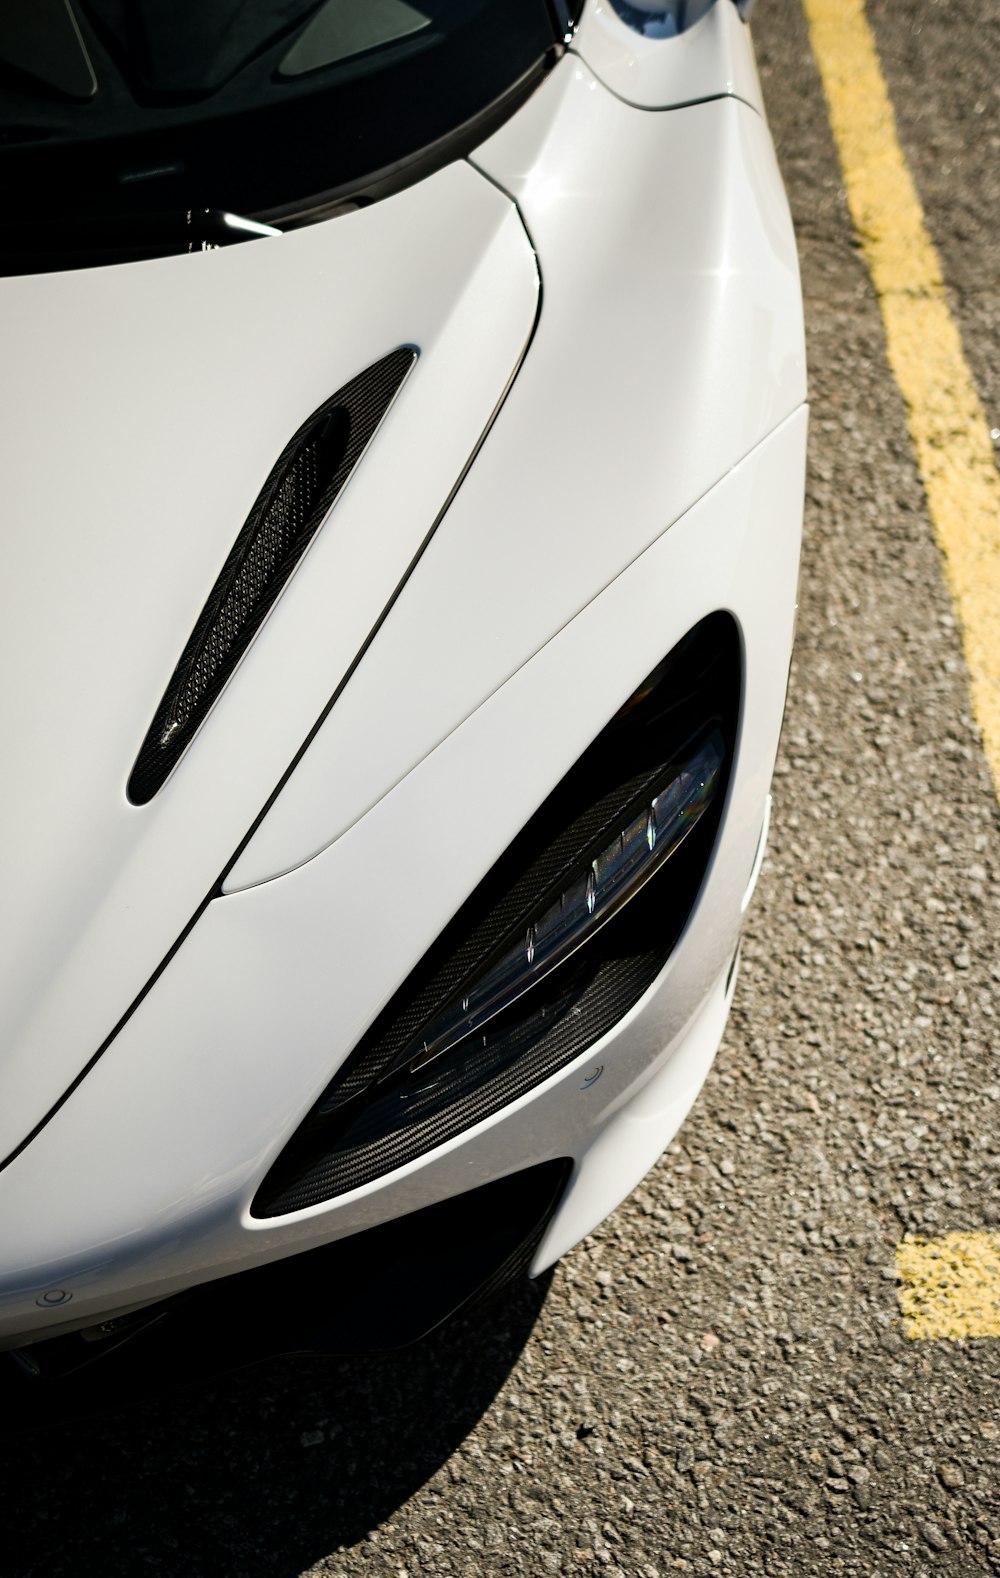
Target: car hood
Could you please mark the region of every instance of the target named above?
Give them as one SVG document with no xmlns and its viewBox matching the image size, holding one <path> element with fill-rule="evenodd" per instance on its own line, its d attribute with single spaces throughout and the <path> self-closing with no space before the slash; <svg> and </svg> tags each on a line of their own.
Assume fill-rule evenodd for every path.
<svg viewBox="0 0 1000 1578">
<path fill-rule="evenodd" d="M 489 422 L 530 337 L 539 298 L 534 255 L 512 203 L 468 164 L 458 163 L 378 205 L 290 234 L 197 255 L 0 281 L 4 336 L 0 449 L 5 498 L 0 606 L 0 658 L 6 678 L 0 709 L 4 756 L 2 979 L 0 983 L 0 1159 L 19 1146 L 96 1056 L 209 896 L 399 588 Z M 419 358 L 357 468 L 224 692 L 171 777 L 146 805 L 130 804 L 125 784 L 165 687 L 266 476 L 301 423 L 351 378 L 401 344 L 417 347 Z"/>
</svg>

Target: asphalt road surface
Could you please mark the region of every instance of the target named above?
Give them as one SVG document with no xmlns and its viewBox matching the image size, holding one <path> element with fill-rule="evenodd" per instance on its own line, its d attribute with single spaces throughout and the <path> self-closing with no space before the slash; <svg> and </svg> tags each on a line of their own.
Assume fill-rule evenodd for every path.
<svg viewBox="0 0 1000 1578">
<path fill-rule="evenodd" d="M 778 773 L 771 847 L 747 930 L 735 1010 L 715 1069 L 679 1139 L 636 1194 L 548 1280 L 410 1353 L 362 1364 L 275 1365 L 130 1414 L 30 1438 L 0 1453 L 2 1575 L 164 1574 L 192 1578 L 333 1573 L 409 1578 L 560 1574 L 644 1578 L 673 1574 L 1000 1574 L 1000 1339 L 911 1342 L 900 1321 L 893 1255 L 904 1235 L 1000 1229 L 1000 1111 L 997 802 L 971 712 L 961 645 L 863 257 L 853 239 L 837 159 L 799 0 L 761 0 L 753 25 L 769 112 L 798 230 L 806 301 L 813 417 L 798 644 Z M 873 0 L 869 8 L 905 151 L 941 258 L 968 359 L 991 425 L 1000 429 L 1000 13 L 990 0 Z"/>
</svg>

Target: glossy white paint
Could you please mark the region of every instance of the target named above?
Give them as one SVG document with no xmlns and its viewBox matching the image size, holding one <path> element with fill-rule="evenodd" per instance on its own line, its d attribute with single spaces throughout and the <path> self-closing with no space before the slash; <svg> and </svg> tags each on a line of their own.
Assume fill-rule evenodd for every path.
<svg viewBox="0 0 1000 1578">
<path fill-rule="evenodd" d="M 693 1097 L 722 1022 L 713 1010 L 738 937 L 742 899 L 751 875 L 778 737 L 794 615 L 806 423 L 801 409 L 656 540 L 338 840 L 297 872 L 213 902 L 109 1050 L 30 1146 L 0 1176 L 0 1334 L 5 1340 L 65 1326 L 360 1229 L 550 1156 L 572 1155 L 582 1162 L 577 1181 L 550 1230 L 550 1251 L 591 1228 L 634 1181 L 634 1161 L 597 1137 L 654 1076 L 677 1061 L 674 1075 L 631 1111 L 647 1158 Z M 735 612 L 745 645 L 745 700 L 734 780 L 716 854 L 694 916 L 656 985 L 610 1034 L 572 1065 L 498 1115 L 396 1173 L 334 1201 L 276 1221 L 253 1221 L 247 1207 L 267 1166 L 356 1039 L 512 835 L 640 679 L 694 622 L 718 606 Z M 413 662 L 409 627 L 398 604 L 375 640 L 391 649 L 398 672 Z M 37 1295 L 56 1284 L 73 1293 L 72 1311 L 38 1309 Z M 606 1065 L 600 1081 L 584 1091 L 581 1076 L 594 1061 Z"/>
<path fill-rule="evenodd" d="M 0 738 L 4 740 L 3 933 L 0 942 L 0 1159 L 25 1138 L 100 1046 L 212 888 L 370 632 L 451 491 L 514 371 L 535 319 L 539 283 L 532 251 L 510 200 L 461 162 L 381 204 L 296 233 L 200 255 L 0 281 L 3 340 L 0 452 L 4 491 L 4 572 L 0 582 Z M 266 475 L 300 423 L 351 376 L 402 342 L 419 346 L 420 358 L 375 440 L 211 716 L 164 790 L 145 808 L 128 805 L 123 787 L 151 717 L 207 596 Z"/>
<path fill-rule="evenodd" d="M 741 902 L 741 912 L 746 913 L 751 902 L 764 862 L 769 834 L 772 805 L 772 795 L 766 797 L 763 817 L 754 861 L 749 880 Z"/>
<path fill-rule="evenodd" d="M 763 114 L 762 96 L 749 33 L 732 0 L 716 0 L 693 26 L 672 39 L 646 39 L 624 23 L 609 0 L 587 0 L 571 48 L 610 90 L 627 102 L 646 109 L 665 109 L 726 95 L 737 96 Z"/>
<path fill-rule="evenodd" d="M 474 155 L 476 163 L 516 198 L 541 260 L 545 298 L 533 344 L 497 423 L 393 612 L 394 641 L 374 642 L 284 791 L 227 878 L 227 892 L 266 880 L 309 859 L 352 824 L 805 398 L 804 348 L 794 239 L 767 129 L 758 115 L 732 98 L 653 118 L 616 100 L 570 55 L 517 116 Z"/>
<path fill-rule="evenodd" d="M 719 978 L 701 1008 L 648 1080 L 602 1124 L 577 1158 L 570 1184 L 531 1264 L 530 1275 L 539 1275 L 590 1233 L 641 1181 L 676 1134 L 701 1089 L 716 1054 L 726 1022 L 737 974 L 735 969 Z"/>
<path fill-rule="evenodd" d="M 573 48 L 516 116 L 466 163 L 346 219 L 206 256 L 0 283 L 6 321 L 4 459 L 11 537 L 0 617 L 0 658 L 22 681 L 4 692 L 6 739 L 23 741 L 3 823 L 7 926 L 0 1076 L 0 1155 L 23 1136 L 94 1052 L 214 884 L 384 611 L 485 429 L 536 322 L 539 255 L 545 295 L 531 347 L 475 462 L 354 674 L 230 876 L 103 1056 L 0 1179 L 0 1344 L 46 1334 L 362 1229 L 554 1155 L 574 1158 L 575 1176 L 535 1261 L 536 1271 L 597 1224 L 653 1161 L 693 1101 L 720 1037 L 741 917 L 757 871 L 792 637 L 806 431 L 801 305 L 792 232 L 742 23 L 725 0 L 679 39 L 650 44 L 590 0 Z M 716 851 L 697 908 L 657 983 L 597 1046 L 505 1110 L 382 1180 L 293 1216 L 258 1222 L 248 1209 L 265 1171 L 350 1049 L 498 854 L 636 684 L 700 617 L 720 607 L 734 612 L 745 644 L 745 693 L 736 766 Z M 345 380 L 397 343 L 417 343 L 422 356 L 358 471 L 172 781 L 142 810 L 126 805 L 123 785 L 155 705 L 228 549 L 274 459 L 300 421 Z M 35 1301 L 57 1285 L 73 1297 L 48 1309 Z"/>
</svg>

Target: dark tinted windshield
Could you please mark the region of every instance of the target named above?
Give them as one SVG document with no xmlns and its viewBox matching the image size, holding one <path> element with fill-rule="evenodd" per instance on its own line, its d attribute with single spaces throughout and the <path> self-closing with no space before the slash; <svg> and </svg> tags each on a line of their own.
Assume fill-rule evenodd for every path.
<svg viewBox="0 0 1000 1578">
<path fill-rule="evenodd" d="M 533 87 L 565 32 L 565 6 L 558 0 L 128 0 L 4 0 L 0 7 L 0 184 L 6 269 L 68 266 L 168 251 L 236 237 L 220 217 L 223 210 L 284 227 L 339 202 L 365 201 L 464 151 L 454 139 L 479 139 Z"/>
</svg>

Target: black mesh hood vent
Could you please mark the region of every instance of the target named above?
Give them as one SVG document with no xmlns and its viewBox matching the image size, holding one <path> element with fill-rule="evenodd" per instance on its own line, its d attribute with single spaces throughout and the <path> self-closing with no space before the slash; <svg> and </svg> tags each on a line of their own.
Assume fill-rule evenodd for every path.
<svg viewBox="0 0 1000 1578">
<path fill-rule="evenodd" d="M 613 1027 L 655 980 L 683 930 L 705 876 L 722 813 L 735 746 L 741 687 L 739 634 L 730 615 L 714 613 L 688 634 L 599 735 L 471 895 L 338 1071 L 264 1180 L 250 1209 L 259 1218 L 295 1211 L 350 1191 L 405 1164 L 501 1109 L 574 1059 Z M 542 895 L 561 886 L 561 874 L 572 869 L 632 812 L 668 769 L 707 737 L 723 746 L 723 763 L 713 804 L 656 876 L 595 936 L 497 1018 L 423 1069 L 399 1062 L 401 1051 L 491 955 L 501 939 L 523 927 Z"/>
<path fill-rule="evenodd" d="M 163 784 L 210 710 L 355 467 L 415 361 L 418 352 L 408 346 L 395 350 L 346 384 L 301 427 L 276 462 L 216 582 L 161 701 L 132 770 L 126 789 L 132 803 L 147 803 Z"/>
</svg>

